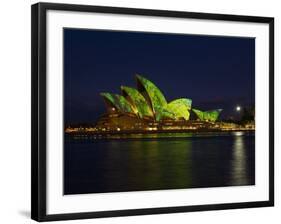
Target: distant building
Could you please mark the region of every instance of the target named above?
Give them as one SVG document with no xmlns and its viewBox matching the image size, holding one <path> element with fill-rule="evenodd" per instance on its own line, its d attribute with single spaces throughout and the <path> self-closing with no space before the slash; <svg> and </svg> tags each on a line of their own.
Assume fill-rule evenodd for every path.
<svg viewBox="0 0 281 224">
<path fill-rule="evenodd" d="M 189 120 L 192 103 L 192 100 L 187 98 L 182 98 L 167 102 L 163 94 L 160 90 L 154 83 L 147 79 L 139 75 L 136 75 L 137 89 L 130 87 L 125 86 L 121 86 L 121 93 L 122 95 L 110 93 L 101 93 L 106 105 L 109 117 L 117 117 L 113 115 L 116 114 L 122 115 L 126 114 L 129 120 L 135 120 L 134 117 L 143 120 L 152 120 L 158 122 L 169 120 L 175 121 L 180 120 L 186 121 Z M 197 116 L 199 120 L 204 121 L 211 121 L 213 122 L 217 120 L 221 111 L 221 109 L 203 112 L 199 110 L 193 109 L 193 111 Z"/>
</svg>

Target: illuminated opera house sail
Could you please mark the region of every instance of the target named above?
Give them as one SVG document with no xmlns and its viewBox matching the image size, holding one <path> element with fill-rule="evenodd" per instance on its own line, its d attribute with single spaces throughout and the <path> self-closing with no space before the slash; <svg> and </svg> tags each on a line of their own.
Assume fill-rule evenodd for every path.
<svg viewBox="0 0 281 224">
<path fill-rule="evenodd" d="M 131 128 L 134 129 L 138 128 L 139 129 L 147 127 L 150 124 L 157 124 L 170 122 L 172 127 L 174 123 L 179 122 L 189 121 L 191 110 L 199 121 L 215 122 L 218 119 L 221 109 L 213 110 L 204 112 L 200 110 L 192 108 L 192 100 L 188 98 L 180 98 L 168 102 L 161 91 L 154 83 L 140 75 L 136 75 L 137 88 L 125 86 L 121 86 L 121 94 L 117 94 L 104 92 L 100 94 L 103 98 L 108 112 L 100 118 L 98 122 L 98 126 L 102 126 L 106 128 L 111 128 L 121 127 L 127 129 Z"/>
</svg>

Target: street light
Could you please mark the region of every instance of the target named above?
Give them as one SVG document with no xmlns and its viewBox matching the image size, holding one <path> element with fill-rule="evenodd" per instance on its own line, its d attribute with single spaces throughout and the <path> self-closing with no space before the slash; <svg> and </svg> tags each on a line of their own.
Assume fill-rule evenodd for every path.
<svg viewBox="0 0 281 224">
<path fill-rule="evenodd" d="M 239 106 L 237 106 L 236 109 L 237 112 L 241 111 L 241 107 Z"/>
</svg>

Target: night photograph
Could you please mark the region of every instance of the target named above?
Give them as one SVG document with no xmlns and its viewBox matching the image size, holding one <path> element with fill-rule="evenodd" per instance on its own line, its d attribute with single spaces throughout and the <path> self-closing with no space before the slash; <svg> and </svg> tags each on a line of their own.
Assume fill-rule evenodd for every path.
<svg viewBox="0 0 281 224">
<path fill-rule="evenodd" d="M 216 36 L 102 30 L 64 28 L 63 32 L 64 122 L 64 194 L 98 193 L 218 187 L 255 185 L 255 39 L 244 37 Z"/>
</svg>

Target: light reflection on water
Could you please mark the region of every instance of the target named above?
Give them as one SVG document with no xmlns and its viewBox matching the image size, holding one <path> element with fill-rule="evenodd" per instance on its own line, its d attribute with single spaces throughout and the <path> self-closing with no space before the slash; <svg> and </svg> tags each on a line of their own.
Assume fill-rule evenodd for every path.
<svg viewBox="0 0 281 224">
<path fill-rule="evenodd" d="M 255 165 L 254 161 L 255 155 L 255 138 L 254 133 L 234 132 L 221 135 L 216 133 L 202 135 L 190 134 L 184 137 L 184 133 L 167 138 L 154 138 L 122 140 L 75 141 L 65 142 L 65 194 L 108 192 L 148 190 L 205 187 L 230 186 L 237 185 L 249 185 L 255 183 Z"/>
<path fill-rule="evenodd" d="M 235 184 L 236 183 L 243 183 L 247 181 L 246 179 L 247 175 L 246 162 L 246 148 L 244 143 L 244 139 L 241 133 L 237 135 L 236 135 L 234 139 L 234 143 L 233 150 L 232 149 L 233 154 L 232 165 L 231 164 L 232 170 L 232 179 L 231 183 Z"/>
</svg>

